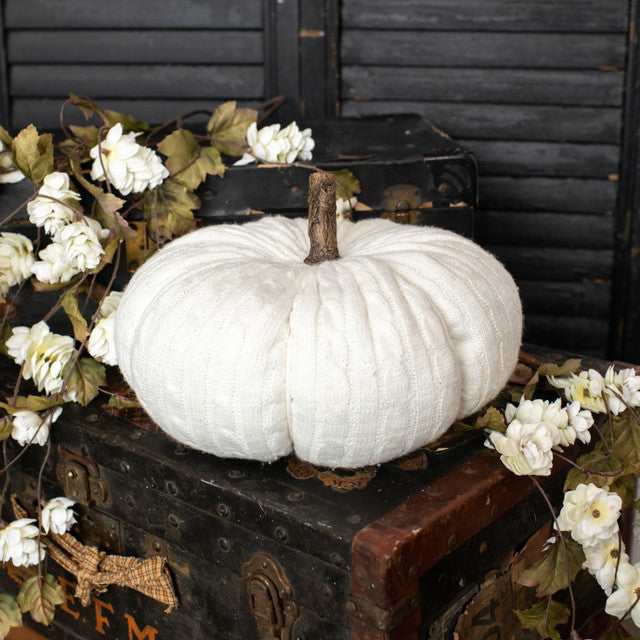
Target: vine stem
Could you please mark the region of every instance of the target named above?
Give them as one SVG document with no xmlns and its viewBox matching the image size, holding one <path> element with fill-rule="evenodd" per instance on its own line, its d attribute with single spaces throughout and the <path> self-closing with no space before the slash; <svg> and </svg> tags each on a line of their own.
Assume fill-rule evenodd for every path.
<svg viewBox="0 0 640 640">
<path fill-rule="evenodd" d="M 551 514 L 556 530 L 564 551 L 567 567 L 568 590 L 571 603 L 571 624 L 570 633 L 575 634 L 575 622 L 576 604 L 572 586 L 571 573 L 569 565 L 569 554 L 564 537 L 558 525 L 558 523 L 554 508 L 546 493 L 537 479 L 533 476 L 528 477 L 542 496 Z"/>
</svg>

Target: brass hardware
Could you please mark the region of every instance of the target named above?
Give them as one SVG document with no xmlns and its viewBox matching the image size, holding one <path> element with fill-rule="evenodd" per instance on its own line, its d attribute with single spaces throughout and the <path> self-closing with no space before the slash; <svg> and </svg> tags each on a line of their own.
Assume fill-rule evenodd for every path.
<svg viewBox="0 0 640 640">
<path fill-rule="evenodd" d="M 278 562 L 266 554 L 259 553 L 243 566 L 242 572 L 247 588 L 250 610 L 257 624 L 260 640 L 292 640 L 292 627 L 299 614 L 298 606 L 292 601 L 293 591 L 291 585 Z"/>
<path fill-rule="evenodd" d="M 92 503 L 99 504 L 105 502 L 108 496 L 106 485 L 101 479 L 90 474 L 84 466 L 75 460 L 66 460 L 56 465 L 56 476 L 63 489 L 64 495 L 68 498 L 85 505 Z"/>
<path fill-rule="evenodd" d="M 403 224 L 417 224 L 419 213 L 419 209 L 422 203 L 422 196 L 420 188 L 414 185 L 401 184 L 388 187 L 382 192 L 381 207 L 381 217 Z"/>
</svg>

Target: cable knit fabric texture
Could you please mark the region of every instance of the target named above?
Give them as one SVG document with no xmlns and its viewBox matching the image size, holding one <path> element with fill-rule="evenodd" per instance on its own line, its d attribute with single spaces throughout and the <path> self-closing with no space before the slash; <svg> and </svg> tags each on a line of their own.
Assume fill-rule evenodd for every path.
<svg viewBox="0 0 640 640">
<path fill-rule="evenodd" d="M 379 219 L 338 223 L 338 243 L 341 259 L 310 266 L 302 263 L 309 250 L 306 220 L 276 216 L 241 225 L 212 226 L 191 233 L 170 243 L 141 267 L 126 288 L 116 316 L 116 351 L 122 372 L 148 413 L 168 434 L 184 444 L 221 456 L 273 461 L 294 451 L 300 458 L 325 467 L 354 467 L 380 463 L 400 456 L 437 439 L 455 421 L 478 410 L 501 390 L 516 364 L 522 331 L 522 311 L 517 289 L 509 273 L 493 256 L 463 237 L 439 228 L 406 226 Z"/>
</svg>

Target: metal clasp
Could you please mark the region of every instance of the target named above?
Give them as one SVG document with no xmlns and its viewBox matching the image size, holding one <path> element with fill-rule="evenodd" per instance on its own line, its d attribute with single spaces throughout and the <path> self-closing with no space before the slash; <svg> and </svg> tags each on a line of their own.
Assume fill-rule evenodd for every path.
<svg viewBox="0 0 640 640">
<path fill-rule="evenodd" d="M 87 468 L 75 460 L 65 460 L 56 466 L 56 476 L 63 489 L 65 497 L 85 505 L 90 503 L 99 504 L 105 502 L 108 496 L 108 492 L 105 483 L 95 475 L 90 473 Z"/>
<path fill-rule="evenodd" d="M 414 185 L 401 184 L 388 187 L 382 192 L 381 207 L 382 212 L 381 217 L 390 219 L 395 222 L 403 224 L 416 224 L 419 216 L 419 209 L 422 203 L 422 194 L 420 188 Z"/>
<path fill-rule="evenodd" d="M 298 606 L 292 601 L 293 593 L 292 587 L 278 562 L 266 554 L 261 553 L 256 555 L 242 567 L 242 574 L 246 584 L 250 610 L 256 622 L 261 640 L 292 640 L 292 627 L 299 614 Z"/>
</svg>

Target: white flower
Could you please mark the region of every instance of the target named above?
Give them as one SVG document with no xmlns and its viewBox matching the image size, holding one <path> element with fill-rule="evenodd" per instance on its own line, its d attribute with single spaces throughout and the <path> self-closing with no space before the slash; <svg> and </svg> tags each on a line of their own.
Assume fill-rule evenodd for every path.
<svg viewBox="0 0 640 640">
<path fill-rule="evenodd" d="M 15 183 L 21 181 L 25 177 L 13 164 L 11 149 L 6 149 L 4 143 L 0 140 L 0 166 L 2 170 L 0 173 L 0 183 Z"/>
<path fill-rule="evenodd" d="M 39 252 L 38 256 L 40 260 L 31 265 L 31 271 L 38 281 L 50 284 L 55 284 L 68 282 L 80 272 L 71 266 L 67 260 L 66 254 L 64 246 L 57 242 L 52 242 L 46 248 Z"/>
<path fill-rule="evenodd" d="M 595 545 L 584 547 L 585 560 L 583 565 L 596 579 L 598 583 L 603 589 L 607 596 L 611 595 L 616 575 L 616 571 L 618 567 L 629 563 L 629 556 L 625 553 L 623 544 L 621 553 L 618 536 L 616 535 L 611 538 L 597 542 Z"/>
<path fill-rule="evenodd" d="M 100 307 L 99 312 L 102 317 L 96 324 L 91 333 L 87 345 L 90 355 L 99 361 L 109 365 L 117 365 L 117 361 L 114 336 L 115 328 L 115 312 L 122 296 L 122 292 L 113 291 L 105 298 Z"/>
<path fill-rule="evenodd" d="M 32 379 L 40 392 L 44 388 L 47 394 L 56 393 L 62 389 L 64 368 L 71 360 L 75 354 L 73 338 L 67 336 L 51 333 L 47 324 L 41 321 L 32 327 L 14 327 L 12 335 L 6 342 L 9 355 L 20 365 L 24 363 L 22 376 L 27 380 Z"/>
<path fill-rule="evenodd" d="M 27 206 L 30 222 L 39 227 L 44 227 L 46 232 L 53 235 L 65 225 L 73 220 L 75 207 L 74 201 L 80 201 L 80 195 L 70 188 L 69 176 L 65 173 L 59 172 L 53 172 L 44 178 L 43 185 L 39 190 L 38 194 Z"/>
<path fill-rule="evenodd" d="M 14 233 L 4 232 L 0 234 L 0 289 L 2 293 L 6 293 L 10 287 L 21 282 L 31 276 L 31 267 L 35 261 L 35 257 L 33 253 L 33 246 L 30 240 L 24 235 Z"/>
<path fill-rule="evenodd" d="M 631 609 L 631 618 L 636 625 L 640 625 L 640 607 L 634 605 L 640 597 L 640 564 L 633 565 L 626 563 L 621 563 L 617 576 L 617 590 L 609 596 L 606 602 L 605 609 L 606 613 L 621 618 Z"/>
<path fill-rule="evenodd" d="M 37 540 L 38 528 L 32 524 L 36 521 L 30 518 L 22 518 L 11 523 L 0 532 L 0 561 L 5 562 L 11 560 L 15 566 L 28 566 L 35 565 L 45 557 L 45 549 L 41 545 L 39 550 Z"/>
<path fill-rule="evenodd" d="M 247 142 L 252 153 L 245 153 L 241 159 L 234 165 L 244 165 L 252 162 L 257 158 L 266 162 L 283 162 L 290 163 L 299 158 L 306 161 L 312 158 L 311 152 L 315 145 L 311 129 L 300 130 L 294 121 L 281 131 L 280 124 L 271 125 L 258 130 L 255 122 L 250 125 L 247 131 Z"/>
<path fill-rule="evenodd" d="M 627 368 L 619 371 L 613 374 L 613 386 L 617 392 L 622 398 L 626 404 L 632 407 L 640 407 L 640 375 L 637 375 L 635 370 L 631 368 Z"/>
<path fill-rule="evenodd" d="M 561 441 L 558 443 L 562 446 L 568 446 L 574 444 L 576 439 L 584 443 L 589 443 L 591 439 L 591 435 L 589 429 L 594 423 L 593 416 L 589 410 L 581 410 L 579 402 L 576 401 L 565 407 L 569 417 L 569 423 L 567 427 L 560 430 Z"/>
<path fill-rule="evenodd" d="M 61 535 L 70 529 L 71 525 L 77 521 L 71 508 L 75 503 L 74 501 L 63 497 L 57 497 L 49 500 L 41 512 L 41 525 L 44 532 L 48 534 L 50 529 L 53 533 Z"/>
<path fill-rule="evenodd" d="M 522 424 L 517 420 L 513 420 L 509 425 L 505 434 L 493 431 L 489 433 L 488 440 L 485 444 L 494 447 L 501 455 L 501 460 L 505 466 L 517 475 L 550 475 L 553 460 L 552 449 L 554 442 L 554 437 L 545 423 Z"/>
<path fill-rule="evenodd" d="M 594 545 L 602 540 L 606 540 L 614 536 L 618 530 L 618 520 L 622 503 L 621 499 L 616 493 L 612 493 L 593 484 L 579 484 L 575 489 L 565 493 L 563 506 L 557 520 L 558 525 L 561 530 L 570 531 L 572 538 L 584 547 Z"/>
<path fill-rule="evenodd" d="M 564 389 L 567 399 L 571 401 L 578 401 L 583 408 L 598 413 L 605 413 L 607 406 L 615 416 L 626 410 L 627 404 L 633 407 L 640 406 L 640 376 L 636 375 L 635 370 L 630 368 L 616 372 L 613 364 L 607 370 L 604 376 L 592 369 L 565 377 L 557 378 L 549 375 L 547 379 L 553 386 Z"/>
<path fill-rule="evenodd" d="M 577 401 L 581 407 L 595 413 L 602 413 L 606 411 L 606 408 L 602 394 L 604 390 L 604 381 L 602 377 L 593 370 L 587 371 L 583 371 L 578 375 L 571 373 L 570 376 L 562 377 L 547 376 L 547 380 L 552 386 L 564 389 L 565 395 L 568 401 L 572 402 Z M 591 377 L 592 372 L 597 375 Z"/>
<path fill-rule="evenodd" d="M 357 203 L 357 198 L 355 196 L 349 199 L 338 197 L 336 201 L 336 214 L 337 218 L 345 219 L 345 216 L 349 218 L 353 209 Z"/>
<path fill-rule="evenodd" d="M 161 184 L 164 179 L 169 176 L 169 172 L 163 164 L 160 158 L 152 149 L 139 145 L 135 139 L 139 134 L 131 132 L 124 135 L 122 125 L 118 123 L 108 131 L 106 138 L 99 144 L 91 149 L 90 154 L 94 161 L 91 172 L 91 179 L 101 181 L 105 179 L 105 170 L 111 185 L 117 189 L 124 195 L 141 192 L 148 188 L 152 188 Z"/>
<path fill-rule="evenodd" d="M 104 251 L 100 241 L 108 235 L 108 230 L 102 228 L 96 220 L 86 218 L 81 222 L 74 222 L 63 227 L 54 237 L 54 241 L 63 247 L 66 261 L 71 268 L 80 271 L 95 269 L 99 264 Z"/>
<path fill-rule="evenodd" d="M 16 412 L 12 418 L 13 427 L 11 435 L 16 441 L 23 446 L 30 442 L 42 446 L 46 444 L 48 438 L 50 425 L 57 420 L 62 411 L 62 407 L 57 407 L 51 411 L 42 414 L 28 410 Z"/>
<path fill-rule="evenodd" d="M 82 271 L 94 269 L 99 265 L 104 252 L 101 242 L 110 233 L 95 220 L 88 217 L 79 222 L 73 222 L 65 225 L 58 231 L 49 245 L 38 254 L 40 260 L 31 266 L 31 271 L 40 282 L 54 284 L 68 282 L 76 275 Z"/>
</svg>

